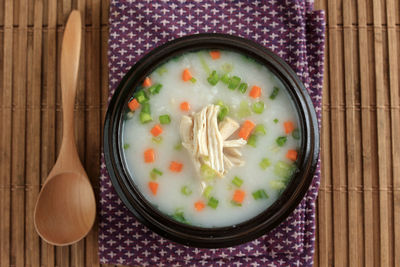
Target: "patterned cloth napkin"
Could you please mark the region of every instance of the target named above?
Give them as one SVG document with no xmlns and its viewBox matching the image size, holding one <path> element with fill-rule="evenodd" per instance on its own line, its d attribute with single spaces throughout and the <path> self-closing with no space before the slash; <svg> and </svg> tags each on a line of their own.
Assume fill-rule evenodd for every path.
<svg viewBox="0 0 400 267">
<path fill-rule="evenodd" d="M 121 79 L 134 63 L 153 48 L 175 38 L 202 32 L 217 32 L 240 36 L 257 42 L 269 48 L 286 61 L 296 72 L 306 86 L 312 98 L 319 120 L 321 116 L 321 101 L 323 70 L 324 40 L 324 29 L 325 21 L 323 11 L 313 11 L 313 0 L 265 0 L 243 1 L 203 0 L 191 1 L 111 0 L 110 13 L 109 66 L 110 98 Z M 187 247 L 162 238 L 137 221 L 127 209 L 114 191 L 102 157 L 100 184 L 99 253 L 101 263 L 148 266 L 309 266 L 313 264 L 315 233 L 315 203 L 320 177 L 319 166 L 316 172 L 312 185 L 302 202 L 288 218 L 276 228 L 260 238 L 239 246 L 220 249 L 203 249 Z"/>
</svg>

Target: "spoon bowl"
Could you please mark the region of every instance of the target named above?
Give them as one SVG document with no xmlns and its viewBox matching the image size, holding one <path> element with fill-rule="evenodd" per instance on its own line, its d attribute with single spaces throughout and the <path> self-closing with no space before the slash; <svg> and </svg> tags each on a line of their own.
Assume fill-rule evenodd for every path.
<svg viewBox="0 0 400 267">
<path fill-rule="evenodd" d="M 36 205 L 34 213 L 34 221 L 35 227 L 39 235 L 48 243 L 59 246 L 72 244 L 80 240 L 85 237 L 92 227 L 95 219 L 96 209 L 96 204 L 93 190 L 87 175 L 81 163 L 77 152 L 74 133 L 74 109 L 79 62 L 81 39 L 81 31 L 82 25 L 79 11 L 73 10 L 70 15 L 65 30 L 62 44 L 61 59 L 61 82 L 63 117 L 63 136 L 60 151 L 56 162 L 40 192 Z"/>
</svg>

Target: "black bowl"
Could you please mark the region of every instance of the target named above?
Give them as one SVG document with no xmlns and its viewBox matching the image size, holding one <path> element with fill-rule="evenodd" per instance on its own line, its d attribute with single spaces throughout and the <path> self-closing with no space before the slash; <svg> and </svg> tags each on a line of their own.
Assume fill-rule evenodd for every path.
<svg viewBox="0 0 400 267">
<path fill-rule="evenodd" d="M 104 151 L 107 168 L 114 188 L 126 206 L 138 220 L 160 235 L 174 241 L 190 246 L 213 248 L 233 246 L 252 240 L 266 233 L 281 223 L 297 206 L 305 195 L 312 181 L 317 163 L 319 150 L 319 138 L 318 125 L 314 108 L 309 95 L 304 86 L 294 72 L 284 61 L 267 49 L 249 40 L 233 36 L 220 34 L 199 34 L 176 39 L 156 48 L 146 55 L 134 65 L 121 81 L 113 96 L 108 108 L 104 129 Z M 272 71 L 284 84 L 298 114 L 300 131 L 302 136 L 297 163 L 298 168 L 287 187 L 273 204 L 257 216 L 239 224 L 233 226 L 213 228 L 204 228 L 180 223 L 159 211 L 145 199 L 133 182 L 125 165 L 121 142 L 122 125 L 124 113 L 127 103 L 135 91 L 131 88 L 138 88 L 141 81 L 161 64 L 185 52 L 194 51 L 202 49 L 222 49 L 235 51 L 252 58 Z"/>
</svg>

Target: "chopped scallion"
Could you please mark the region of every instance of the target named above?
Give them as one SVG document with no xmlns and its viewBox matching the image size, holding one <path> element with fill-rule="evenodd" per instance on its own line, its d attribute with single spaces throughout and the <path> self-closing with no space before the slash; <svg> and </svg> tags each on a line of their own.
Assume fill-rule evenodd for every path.
<svg viewBox="0 0 400 267">
<path fill-rule="evenodd" d="M 203 68 L 207 74 L 210 74 L 211 73 L 210 69 L 208 65 L 203 57 L 201 52 L 199 52 L 198 55 L 200 62 Z"/>
<path fill-rule="evenodd" d="M 254 113 L 259 114 L 263 113 L 264 109 L 264 102 L 262 101 L 257 101 L 259 102 L 255 102 L 252 106 L 252 109 Z"/>
<path fill-rule="evenodd" d="M 123 148 L 126 149 L 124 150 L 129 149 L 130 145 L 131 144 L 125 143 L 123 146 Z"/>
<path fill-rule="evenodd" d="M 221 78 L 221 80 L 224 84 L 228 84 L 230 79 L 228 74 L 224 74 Z"/>
<path fill-rule="evenodd" d="M 195 83 L 197 80 L 193 77 L 189 80 L 193 83 Z"/>
<path fill-rule="evenodd" d="M 192 190 L 186 185 L 181 188 L 181 193 L 186 196 L 188 196 L 192 194 Z"/>
<path fill-rule="evenodd" d="M 137 100 L 140 104 L 147 103 L 149 101 L 149 97 L 147 95 L 144 90 L 141 90 L 139 91 L 134 94 L 134 98 L 138 99 Z"/>
<path fill-rule="evenodd" d="M 231 77 L 229 81 L 228 88 L 232 90 L 236 89 L 239 85 L 241 81 L 241 78 L 237 76 L 232 76 L 234 77 Z"/>
<path fill-rule="evenodd" d="M 154 167 L 150 173 L 150 175 L 151 179 L 156 180 L 158 176 L 162 176 L 163 174 L 163 172 L 155 168 Z"/>
<path fill-rule="evenodd" d="M 200 169 L 203 179 L 208 180 L 206 181 L 214 179 L 217 175 L 216 171 L 206 164 L 203 164 Z"/>
<path fill-rule="evenodd" d="M 286 187 L 285 183 L 281 180 L 272 180 L 271 182 L 270 180 L 270 185 L 272 189 L 279 190 L 281 190 L 285 188 Z"/>
<path fill-rule="evenodd" d="M 177 209 L 175 213 L 172 215 L 172 219 L 173 218 L 178 221 L 182 223 L 187 223 L 187 221 L 182 210 L 181 209 Z"/>
<path fill-rule="evenodd" d="M 218 83 L 219 79 L 219 77 L 216 71 L 214 70 L 207 79 L 208 82 L 213 86 L 214 86 Z"/>
<path fill-rule="evenodd" d="M 294 172 L 296 168 L 295 165 L 289 164 L 285 162 L 281 161 L 279 161 L 275 164 L 274 169 L 274 174 L 278 176 L 279 177 L 286 179 L 290 178 Z"/>
<path fill-rule="evenodd" d="M 268 199 L 269 197 L 267 193 L 266 193 L 264 189 L 260 189 L 252 193 L 253 197 L 255 200 L 262 199 Z"/>
<path fill-rule="evenodd" d="M 274 100 L 277 96 L 279 92 L 279 88 L 275 86 L 273 89 L 273 90 L 269 98 L 272 100 Z"/>
<path fill-rule="evenodd" d="M 237 114 L 237 115 L 240 119 L 243 118 L 247 117 L 251 115 L 251 111 L 249 105 L 250 104 L 246 101 L 244 100 L 240 103 L 239 108 Z"/>
<path fill-rule="evenodd" d="M 247 143 L 247 144 L 255 148 L 256 146 L 257 140 L 257 136 L 253 134 L 248 138 Z"/>
<path fill-rule="evenodd" d="M 221 66 L 221 67 L 223 71 L 223 72 L 228 73 L 232 71 L 233 69 L 233 65 L 228 63 L 226 63 Z"/>
<path fill-rule="evenodd" d="M 243 205 L 240 203 L 235 202 L 237 201 L 232 200 L 231 199 L 231 203 L 233 206 L 237 206 L 241 207 Z"/>
<path fill-rule="evenodd" d="M 285 136 L 281 136 L 277 138 L 276 141 L 277 145 L 281 147 L 284 146 L 287 140 L 287 137 Z"/>
<path fill-rule="evenodd" d="M 243 184 L 243 180 L 241 179 L 237 176 L 235 176 L 232 181 L 232 185 L 233 184 L 238 187 L 239 187 Z"/>
<path fill-rule="evenodd" d="M 167 72 L 167 70 L 165 66 L 162 66 L 157 69 L 157 73 L 161 76 L 165 73 Z"/>
<path fill-rule="evenodd" d="M 162 136 L 158 136 L 156 137 L 152 137 L 152 142 L 156 144 L 160 144 L 164 141 L 163 140 Z"/>
<path fill-rule="evenodd" d="M 175 150 L 180 151 L 183 147 L 181 142 L 178 142 L 174 147 Z"/>
<path fill-rule="evenodd" d="M 155 168 L 153 168 L 152 172 L 156 173 L 157 175 L 162 176 L 163 174 L 163 172 Z"/>
<path fill-rule="evenodd" d="M 150 93 L 150 94 L 154 95 L 159 93 L 162 87 L 162 84 L 157 83 L 153 85 L 148 88 L 148 89 Z"/>
<path fill-rule="evenodd" d="M 151 115 L 147 113 L 141 112 L 140 115 L 140 120 L 142 124 L 147 123 L 152 121 L 152 119 Z"/>
<path fill-rule="evenodd" d="M 246 83 L 241 83 L 239 86 L 238 90 L 243 94 L 245 94 L 246 90 L 247 92 L 248 84 Z"/>
<path fill-rule="evenodd" d="M 208 202 L 207 205 L 214 209 L 216 209 L 219 203 L 219 201 L 213 197 L 211 197 Z"/>
<path fill-rule="evenodd" d="M 269 159 L 267 158 L 263 158 L 259 164 L 260 167 L 264 170 L 268 168 L 271 164 Z"/>
<path fill-rule="evenodd" d="M 159 116 L 159 120 L 161 124 L 170 124 L 171 120 L 170 116 L 168 114 L 164 114 L 164 115 Z"/>
<path fill-rule="evenodd" d="M 203 196 L 206 196 L 204 197 L 209 198 L 211 193 L 213 189 L 214 188 L 210 185 L 206 186 L 206 187 L 203 192 Z"/>
<path fill-rule="evenodd" d="M 295 129 L 294 129 L 292 133 L 292 137 L 297 140 L 301 139 L 300 138 L 300 132 L 298 128 L 297 128 Z"/>
<path fill-rule="evenodd" d="M 276 117 L 273 121 L 276 125 L 279 121 Z"/>
<path fill-rule="evenodd" d="M 145 113 L 150 114 L 151 112 L 150 108 L 150 104 L 148 103 L 143 103 L 142 106 L 141 113 Z"/>
<path fill-rule="evenodd" d="M 254 128 L 254 134 L 257 135 L 264 135 L 266 134 L 266 130 L 264 126 L 265 125 L 259 124 Z"/>
</svg>

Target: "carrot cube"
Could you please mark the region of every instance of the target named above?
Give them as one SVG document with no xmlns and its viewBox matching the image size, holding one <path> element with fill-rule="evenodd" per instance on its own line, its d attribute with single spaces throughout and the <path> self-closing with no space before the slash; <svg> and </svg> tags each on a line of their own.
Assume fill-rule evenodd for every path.
<svg viewBox="0 0 400 267">
<path fill-rule="evenodd" d="M 189 111 L 190 109 L 190 104 L 187 102 L 182 102 L 180 105 L 180 109 L 183 111 Z"/>
<path fill-rule="evenodd" d="M 156 125 L 152 128 L 150 132 L 151 132 L 151 134 L 155 137 L 160 136 L 158 135 L 162 134 L 163 130 L 159 124 Z"/>
<path fill-rule="evenodd" d="M 149 188 L 153 195 L 156 195 L 157 193 L 159 184 L 156 182 L 151 181 L 151 182 L 148 183 Z"/>
<path fill-rule="evenodd" d="M 285 132 L 286 134 L 290 134 L 295 128 L 293 122 L 289 121 L 285 121 L 287 122 L 284 122 L 284 126 Z"/>
<path fill-rule="evenodd" d="M 237 189 L 239 190 L 235 190 L 233 197 L 233 201 L 240 204 L 242 203 L 245 197 L 245 191 L 241 190 Z"/>
<path fill-rule="evenodd" d="M 194 206 L 197 211 L 200 211 L 204 209 L 205 207 L 205 203 L 202 201 L 198 201 L 194 203 Z"/>
<path fill-rule="evenodd" d="M 219 59 L 221 55 L 220 51 L 210 51 L 209 53 L 212 59 L 214 60 Z"/>
<path fill-rule="evenodd" d="M 298 156 L 298 154 L 296 150 L 288 150 L 287 155 L 286 153 L 286 158 L 290 159 L 288 160 L 296 161 Z"/>
<path fill-rule="evenodd" d="M 173 172 L 181 172 L 183 167 L 183 164 L 175 161 L 172 161 L 170 164 L 169 169 Z"/>
<path fill-rule="evenodd" d="M 147 163 L 151 163 L 155 161 L 155 154 L 154 149 L 148 149 L 144 151 L 144 161 Z"/>
<path fill-rule="evenodd" d="M 128 104 L 128 106 L 131 111 L 135 111 L 136 110 L 140 107 L 140 104 L 135 98 L 131 100 Z"/>
<path fill-rule="evenodd" d="M 148 87 L 152 85 L 152 82 L 150 78 L 148 77 L 147 76 L 143 82 L 143 87 Z"/>
<path fill-rule="evenodd" d="M 251 121 L 250 120 L 246 120 L 243 124 L 238 133 L 239 137 L 244 139 L 247 140 L 253 130 L 255 126 L 255 124 Z"/>
<path fill-rule="evenodd" d="M 182 77 L 183 81 L 188 81 L 192 79 L 192 75 L 188 69 L 184 69 L 183 74 L 182 72 Z"/>
<path fill-rule="evenodd" d="M 257 86 L 253 86 L 249 94 L 251 98 L 252 97 L 253 98 L 257 98 L 261 96 L 261 88 Z"/>
</svg>

